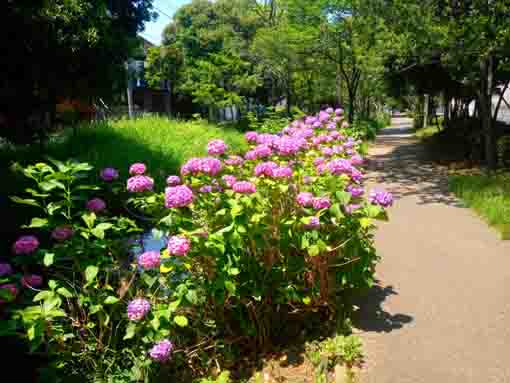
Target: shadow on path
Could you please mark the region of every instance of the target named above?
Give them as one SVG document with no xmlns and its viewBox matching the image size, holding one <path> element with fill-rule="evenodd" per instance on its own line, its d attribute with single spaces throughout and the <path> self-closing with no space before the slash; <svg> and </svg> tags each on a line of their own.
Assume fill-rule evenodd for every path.
<svg viewBox="0 0 510 383">
<path fill-rule="evenodd" d="M 367 178 L 369 184 L 380 184 L 394 195 L 397 199 L 407 196 L 416 196 L 420 204 L 439 203 L 459 207 L 463 207 L 459 200 L 448 192 L 448 168 L 437 165 L 429 158 L 422 144 L 414 136 L 409 123 L 405 122 L 397 122 L 393 127 L 382 130 L 378 137 L 369 157 L 367 167 L 369 172 Z"/>
<path fill-rule="evenodd" d="M 382 306 L 386 299 L 392 295 L 398 295 L 394 287 L 390 285 L 383 287 L 378 283 L 369 290 L 367 294 L 354 302 L 359 308 L 353 315 L 353 323 L 354 327 L 365 332 L 383 332 L 387 333 L 401 328 L 413 321 L 413 317 L 407 314 L 400 313 L 392 314 L 385 311 Z"/>
</svg>

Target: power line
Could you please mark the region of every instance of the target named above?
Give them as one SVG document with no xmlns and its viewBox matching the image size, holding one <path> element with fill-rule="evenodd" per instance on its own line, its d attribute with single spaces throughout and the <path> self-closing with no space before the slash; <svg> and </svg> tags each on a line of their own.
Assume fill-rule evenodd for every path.
<svg viewBox="0 0 510 383">
<path fill-rule="evenodd" d="M 167 17 L 171 20 L 172 20 L 172 17 L 170 16 L 164 11 L 160 8 L 155 5 L 152 6 L 156 9 L 157 12 L 158 10 L 158 14 L 162 14 Z"/>
</svg>

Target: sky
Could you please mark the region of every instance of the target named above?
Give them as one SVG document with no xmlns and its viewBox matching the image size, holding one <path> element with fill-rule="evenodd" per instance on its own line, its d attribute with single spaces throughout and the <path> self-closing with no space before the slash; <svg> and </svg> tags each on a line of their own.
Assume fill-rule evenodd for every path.
<svg viewBox="0 0 510 383">
<path fill-rule="evenodd" d="M 144 31 L 140 33 L 143 37 L 152 42 L 159 45 L 161 42 L 161 35 L 165 27 L 171 20 L 171 18 L 177 9 L 181 6 L 192 1 L 190 0 L 154 0 L 154 9 L 159 15 L 158 19 L 155 22 L 147 23 Z"/>
</svg>

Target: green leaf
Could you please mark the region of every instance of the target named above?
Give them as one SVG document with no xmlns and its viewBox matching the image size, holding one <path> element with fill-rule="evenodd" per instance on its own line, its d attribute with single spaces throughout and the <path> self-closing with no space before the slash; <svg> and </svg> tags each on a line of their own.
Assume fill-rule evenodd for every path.
<svg viewBox="0 0 510 383">
<path fill-rule="evenodd" d="M 309 297 L 304 297 L 302 300 L 302 302 L 306 305 L 310 305 L 311 303 L 311 298 Z"/>
<path fill-rule="evenodd" d="M 91 306 L 89 311 L 91 315 L 92 314 L 95 314 L 103 310 L 103 306 L 101 305 L 94 305 L 92 306 Z"/>
<path fill-rule="evenodd" d="M 176 311 L 179 307 L 181 303 L 181 299 L 174 301 L 169 304 L 168 307 L 168 311 L 171 313 Z"/>
<path fill-rule="evenodd" d="M 37 207 L 42 207 L 36 200 L 32 199 L 24 199 L 17 197 L 14 196 L 9 198 L 15 203 L 29 205 Z"/>
<path fill-rule="evenodd" d="M 334 203 L 330 209 L 330 210 L 335 217 L 339 219 L 343 218 L 344 216 L 340 208 L 340 206 L 338 203 Z"/>
<path fill-rule="evenodd" d="M 319 246 L 315 245 L 313 245 L 308 248 L 308 254 L 313 257 L 319 255 L 320 251 Z"/>
<path fill-rule="evenodd" d="M 98 227 L 96 227 L 92 229 L 91 232 L 96 238 L 100 239 L 104 239 L 104 230 Z"/>
<path fill-rule="evenodd" d="M 47 299 L 47 298 L 52 296 L 54 292 L 45 290 L 46 291 L 42 291 L 36 294 L 33 299 L 33 302 L 36 302 Z"/>
<path fill-rule="evenodd" d="M 43 262 L 44 266 L 48 267 L 52 265 L 54 262 L 54 258 L 55 254 L 53 253 L 45 253 L 43 260 Z"/>
<path fill-rule="evenodd" d="M 57 211 L 64 207 L 64 203 L 62 202 L 52 202 L 47 205 L 47 209 L 48 213 L 50 216 L 54 214 Z"/>
<path fill-rule="evenodd" d="M 191 304 L 195 305 L 198 303 L 199 299 L 196 290 L 189 290 L 186 294 L 186 298 Z"/>
<path fill-rule="evenodd" d="M 111 229 L 113 226 L 113 224 L 109 223 L 101 223 L 97 225 L 96 228 L 99 228 L 104 231 Z"/>
<path fill-rule="evenodd" d="M 155 284 L 158 279 L 158 276 L 151 277 L 148 273 L 143 273 L 142 276 L 143 281 L 144 281 L 149 288 L 150 288 Z"/>
<path fill-rule="evenodd" d="M 55 290 L 57 287 L 57 282 L 55 280 L 51 280 L 48 282 L 48 286 L 49 286 L 51 290 Z"/>
<path fill-rule="evenodd" d="M 87 213 L 82 215 L 82 218 L 85 223 L 89 229 L 92 229 L 94 225 L 94 223 L 96 219 L 96 215 L 93 213 Z"/>
<path fill-rule="evenodd" d="M 232 281 L 226 280 L 224 283 L 225 287 L 227 290 L 231 295 L 235 295 L 236 291 L 236 286 Z"/>
<path fill-rule="evenodd" d="M 228 274 L 233 276 L 237 276 L 240 272 L 238 268 L 231 268 L 228 270 Z"/>
<path fill-rule="evenodd" d="M 150 322 L 153 329 L 157 331 L 159 330 L 160 324 L 160 320 L 158 316 L 155 316 Z"/>
<path fill-rule="evenodd" d="M 126 340 L 131 339 L 135 336 L 137 327 L 135 323 L 129 323 L 127 327 L 126 328 L 126 332 L 123 338 L 123 340 Z"/>
<path fill-rule="evenodd" d="M 360 219 L 360 224 L 362 228 L 368 228 L 370 227 L 372 223 L 372 219 L 370 218 L 364 217 Z"/>
<path fill-rule="evenodd" d="M 380 215 L 383 210 L 380 206 L 374 205 L 369 205 L 366 207 L 366 211 L 369 218 L 376 218 Z"/>
<path fill-rule="evenodd" d="M 94 265 L 89 265 L 91 266 L 87 266 L 85 270 L 85 276 L 87 283 L 91 283 L 96 277 L 97 275 L 99 270 L 98 267 Z"/>
<path fill-rule="evenodd" d="M 116 303 L 120 301 L 117 297 L 112 296 L 108 296 L 104 301 L 103 303 L 107 305 L 115 304 Z"/>
<path fill-rule="evenodd" d="M 335 193 L 335 194 L 338 200 L 341 205 L 346 205 L 350 202 L 352 197 L 350 193 L 343 191 L 339 191 Z"/>
<path fill-rule="evenodd" d="M 184 316 L 176 316 L 174 319 L 174 321 L 177 325 L 181 327 L 185 327 L 188 326 L 188 319 Z"/>
<path fill-rule="evenodd" d="M 36 218 L 32 218 L 30 225 L 23 227 L 32 228 L 40 228 L 45 226 L 48 224 L 48 220 L 43 218 L 39 218 L 35 217 Z"/>
<path fill-rule="evenodd" d="M 57 293 L 67 298 L 72 298 L 73 295 L 72 294 L 68 289 L 64 287 L 61 287 L 56 290 Z"/>
</svg>

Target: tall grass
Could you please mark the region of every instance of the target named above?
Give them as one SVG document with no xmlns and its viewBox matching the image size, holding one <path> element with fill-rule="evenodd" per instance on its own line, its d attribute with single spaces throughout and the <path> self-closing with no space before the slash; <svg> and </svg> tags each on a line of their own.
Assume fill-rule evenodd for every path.
<svg viewBox="0 0 510 383">
<path fill-rule="evenodd" d="M 449 180 L 450 190 L 465 202 L 467 206 L 471 207 L 479 214 L 486 219 L 488 223 L 498 229 L 501 233 L 504 239 L 510 239 L 510 173 L 502 173 L 495 175 L 457 175 L 451 176 Z"/>
</svg>

